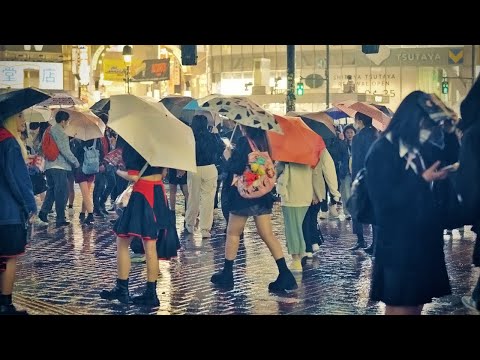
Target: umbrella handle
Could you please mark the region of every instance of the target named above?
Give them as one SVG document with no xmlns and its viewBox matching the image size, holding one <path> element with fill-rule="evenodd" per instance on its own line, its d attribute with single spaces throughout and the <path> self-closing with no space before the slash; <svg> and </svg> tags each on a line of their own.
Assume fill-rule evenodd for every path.
<svg viewBox="0 0 480 360">
<path fill-rule="evenodd" d="M 232 132 L 231 138 L 230 139 L 230 143 L 232 143 L 232 140 L 238 125 L 238 123 L 236 123 L 233 131 Z"/>
</svg>

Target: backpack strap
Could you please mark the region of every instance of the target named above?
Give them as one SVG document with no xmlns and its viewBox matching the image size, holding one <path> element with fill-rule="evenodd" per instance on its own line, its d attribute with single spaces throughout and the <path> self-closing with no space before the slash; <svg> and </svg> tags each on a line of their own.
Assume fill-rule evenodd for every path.
<svg viewBox="0 0 480 360">
<path fill-rule="evenodd" d="M 87 151 L 89 149 L 95 149 L 96 147 L 96 140 L 97 140 L 95 137 L 94 142 L 95 143 L 91 144 L 93 145 L 87 148 L 86 146 L 83 147 L 84 151 Z"/>
<path fill-rule="evenodd" d="M 249 143 L 250 147 L 252 151 L 259 151 L 255 143 L 247 136 L 247 139 Z"/>
</svg>

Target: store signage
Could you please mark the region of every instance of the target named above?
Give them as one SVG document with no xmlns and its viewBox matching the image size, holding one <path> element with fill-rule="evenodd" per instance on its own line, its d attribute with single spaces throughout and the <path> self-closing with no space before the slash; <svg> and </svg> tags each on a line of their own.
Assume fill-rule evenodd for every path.
<svg viewBox="0 0 480 360">
<path fill-rule="evenodd" d="M 161 81 L 170 79 L 170 59 L 152 59 L 150 60 L 144 60 L 145 68 L 140 73 L 133 77 L 133 80 L 138 81 Z"/>
<path fill-rule="evenodd" d="M 16 89 L 24 87 L 25 70 L 30 71 L 38 70 L 39 86 L 40 89 L 51 90 L 63 90 L 63 63 L 35 62 L 26 62 L 4 61 L 0 61 L 0 87 L 4 88 L 8 87 Z"/>
<path fill-rule="evenodd" d="M 105 57 L 103 60 L 103 66 L 104 80 L 109 81 L 124 81 L 126 70 L 126 66 L 124 60 L 121 58 L 109 58 Z"/>
</svg>

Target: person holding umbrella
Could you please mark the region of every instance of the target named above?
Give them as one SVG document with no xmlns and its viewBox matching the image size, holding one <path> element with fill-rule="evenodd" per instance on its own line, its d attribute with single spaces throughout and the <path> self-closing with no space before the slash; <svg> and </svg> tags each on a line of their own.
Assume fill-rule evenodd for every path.
<svg viewBox="0 0 480 360">
<path fill-rule="evenodd" d="M 175 226 L 170 226 L 175 223 L 174 214 L 170 211 L 163 181 L 167 168 L 173 168 L 196 172 L 195 153 L 195 141 L 191 128 L 172 115 L 162 104 L 149 102 L 135 96 L 134 95 L 113 95 L 110 99 L 109 125 L 124 141 L 122 148 L 122 155 L 127 171 L 117 169 L 116 174 L 132 183 L 132 191 L 127 205 L 114 225 L 113 229 L 117 236 L 117 277 L 114 289 L 101 291 L 100 295 L 103 299 L 120 301 L 125 304 L 131 302 L 128 288 L 131 263 L 129 247 L 133 237 L 140 237 L 143 242 L 146 260 L 146 289 L 142 294 L 132 297 L 131 301 L 136 305 L 155 307 L 160 304 L 156 291 L 156 283 L 159 272 L 158 254 L 156 245 L 157 241 L 175 240 L 175 236 L 168 236 L 166 231 L 176 231 Z"/>
<path fill-rule="evenodd" d="M 0 95 L 0 201 L 1 205 L 0 210 L 0 315 L 27 315 L 26 311 L 18 311 L 12 303 L 12 296 L 15 280 L 17 257 L 25 252 L 25 248 L 27 241 L 27 224 L 37 212 L 37 208 L 33 192 L 32 184 L 27 170 L 26 161 L 28 157 L 26 149 L 20 138 L 20 132 L 25 130 L 25 121 L 22 111 L 38 103 L 47 99 L 49 95 L 31 88 L 27 88 L 10 92 Z"/>
<path fill-rule="evenodd" d="M 271 252 L 276 262 L 279 272 L 277 279 L 268 285 L 269 291 L 276 292 L 292 291 L 298 288 L 295 278 L 287 266 L 280 242 L 273 234 L 271 218 L 274 198 L 271 192 L 257 198 L 248 199 L 241 196 L 236 186 L 232 185 L 234 176 L 243 176 L 249 162 L 248 158 L 254 147 L 263 152 L 268 151 L 271 159 L 271 154 L 266 136 L 266 130 L 284 133 L 273 115 L 248 98 L 242 97 L 229 97 L 219 96 L 208 100 L 201 106 L 221 113 L 239 124 L 243 135 L 233 150 L 229 147 L 224 151 L 224 156 L 228 161 L 227 166 L 227 177 L 224 183 L 229 188 L 226 192 L 230 209 L 225 250 L 224 268 L 211 276 L 211 282 L 217 286 L 225 288 L 230 288 L 234 286 L 233 271 L 233 264 L 237 254 L 241 235 L 249 216 L 253 216 L 260 236 Z"/>
<path fill-rule="evenodd" d="M 134 181 L 133 192 L 126 208 L 114 225 L 113 229 L 117 237 L 117 257 L 118 275 L 115 287 L 111 290 L 103 290 L 99 295 L 104 299 L 112 300 L 116 299 L 122 303 L 128 304 L 130 299 L 128 289 L 129 275 L 131 263 L 129 248 L 131 242 L 134 237 L 142 238 L 145 252 L 147 267 L 147 279 L 146 288 L 143 294 L 131 298 L 133 304 L 156 307 L 160 304 L 156 291 L 156 286 L 159 270 L 156 243 L 160 230 L 166 229 L 169 209 L 163 179 L 166 174 L 166 169 L 162 167 L 153 167 L 127 142 L 123 148 L 123 157 L 127 171 L 117 169 L 115 174 L 129 181 Z"/>
</svg>

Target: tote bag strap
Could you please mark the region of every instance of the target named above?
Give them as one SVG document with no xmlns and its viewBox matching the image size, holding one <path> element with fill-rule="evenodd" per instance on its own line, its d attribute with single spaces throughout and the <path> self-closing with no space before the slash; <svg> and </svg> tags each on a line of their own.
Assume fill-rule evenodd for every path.
<svg viewBox="0 0 480 360">
<path fill-rule="evenodd" d="M 247 139 L 251 148 L 252 151 L 259 151 L 255 143 L 248 137 L 247 138 Z"/>
</svg>

